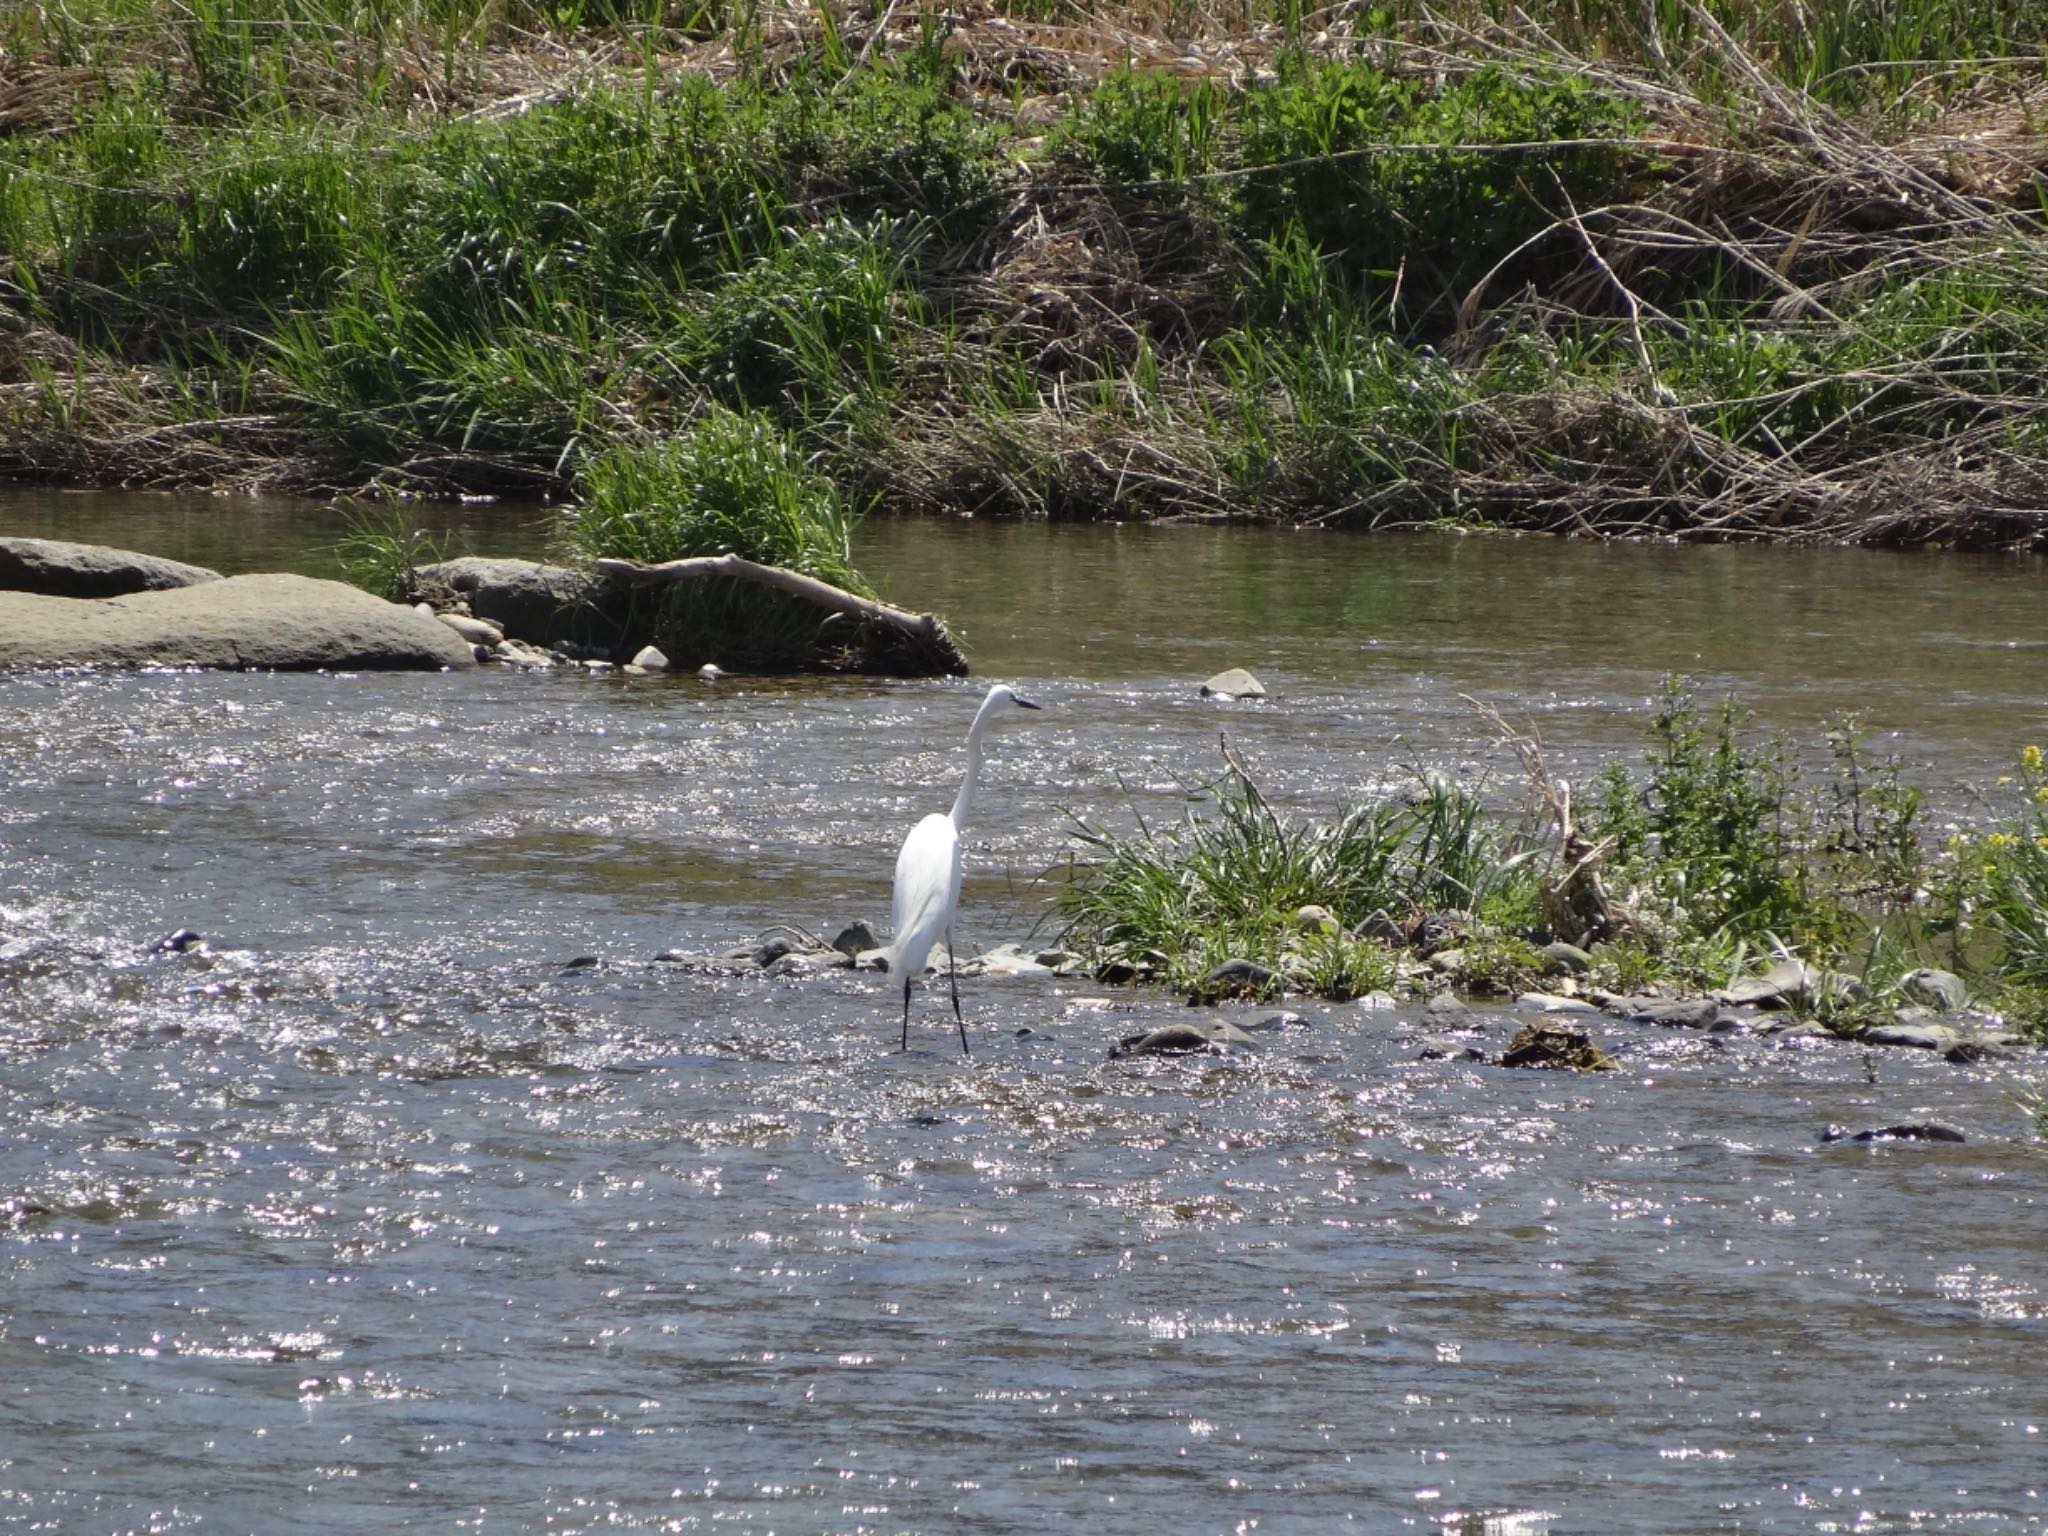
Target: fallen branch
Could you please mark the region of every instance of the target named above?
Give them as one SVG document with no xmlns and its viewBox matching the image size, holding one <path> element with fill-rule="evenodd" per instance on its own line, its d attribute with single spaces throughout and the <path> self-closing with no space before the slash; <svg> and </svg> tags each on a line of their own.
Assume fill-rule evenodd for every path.
<svg viewBox="0 0 2048 1536">
<path fill-rule="evenodd" d="M 835 615 L 889 630 L 910 642 L 914 651 L 937 662 L 935 670 L 958 676 L 968 675 L 967 661 L 941 620 L 931 614 L 915 614 L 850 592 L 794 570 L 756 563 L 732 554 L 672 560 L 652 565 L 625 559 L 601 558 L 596 563 L 598 570 L 638 587 L 663 586 L 707 578 L 725 577 L 781 590 Z"/>
</svg>

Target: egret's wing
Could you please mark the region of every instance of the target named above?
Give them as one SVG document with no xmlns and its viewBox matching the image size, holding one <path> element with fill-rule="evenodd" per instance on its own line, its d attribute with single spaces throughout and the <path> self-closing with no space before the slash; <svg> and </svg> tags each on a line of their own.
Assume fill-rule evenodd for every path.
<svg viewBox="0 0 2048 1536">
<path fill-rule="evenodd" d="M 906 968 L 920 970 L 931 945 L 949 923 L 959 888 L 961 861 L 959 836 L 949 816 L 935 813 L 918 822 L 906 839 L 897 859 L 892 907 L 893 949 Z"/>
</svg>

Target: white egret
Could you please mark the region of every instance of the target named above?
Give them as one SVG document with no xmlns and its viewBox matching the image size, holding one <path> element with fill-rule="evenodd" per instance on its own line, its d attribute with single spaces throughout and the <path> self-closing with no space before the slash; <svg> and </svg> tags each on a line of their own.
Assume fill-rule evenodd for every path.
<svg viewBox="0 0 2048 1536">
<path fill-rule="evenodd" d="M 961 834 L 967 822 L 982 758 L 982 737 L 993 716 L 1009 705 L 1035 710 L 1040 706 L 1001 684 L 988 691 L 967 734 L 967 768 L 951 812 L 926 815 L 904 840 L 896 863 L 892 907 L 893 940 L 885 953 L 889 974 L 902 976 L 903 1010 L 902 1049 L 907 1050 L 910 992 L 913 979 L 922 975 L 934 940 L 945 934 L 953 1005 L 964 1054 L 970 1054 L 958 993 L 951 926 L 959 895 L 962 870 Z"/>
</svg>

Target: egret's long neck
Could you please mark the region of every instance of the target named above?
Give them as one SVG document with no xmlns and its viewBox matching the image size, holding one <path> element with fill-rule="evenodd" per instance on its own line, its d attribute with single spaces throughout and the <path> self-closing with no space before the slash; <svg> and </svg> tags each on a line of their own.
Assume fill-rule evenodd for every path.
<svg viewBox="0 0 2048 1536">
<path fill-rule="evenodd" d="M 975 786 L 982 760 L 982 738 L 997 700 L 991 698 L 984 703 L 978 712 L 968 734 L 966 770 L 951 812 L 951 819 L 956 829 L 964 829 L 969 818 Z"/>
</svg>

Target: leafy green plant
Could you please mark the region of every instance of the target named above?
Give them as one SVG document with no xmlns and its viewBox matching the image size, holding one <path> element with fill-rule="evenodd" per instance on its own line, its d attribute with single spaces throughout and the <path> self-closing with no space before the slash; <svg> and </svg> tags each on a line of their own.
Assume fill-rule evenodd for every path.
<svg viewBox="0 0 2048 1536">
<path fill-rule="evenodd" d="M 851 535 L 858 516 L 830 480 L 806 461 L 794 439 L 764 415 L 712 406 L 684 431 L 669 439 L 612 445 L 592 457 L 581 469 L 582 499 L 565 517 L 565 534 L 574 551 L 588 558 L 615 557 L 650 563 L 723 553 L 800 572 L 862 596 L 872 593 L 851 559 Z M 657 643 L 674 658 L 742 667 L 800 664 L 815 656 L 820 644 L 820 611 L 799 599 L 722 577 L 672 588 L 657 628 Z"/>
<path fill-rule="evenodd" d="M 413 572 L 417 567 L 443 559 L 442 542 L 417 523 L 406 503 L 392 499 L 377 503 L 352 502 L 343 511 L 344 533 L 333 548 L 345 578 L 358 587 L 394 602 L 410 600 Z"/>
</svg>

